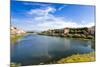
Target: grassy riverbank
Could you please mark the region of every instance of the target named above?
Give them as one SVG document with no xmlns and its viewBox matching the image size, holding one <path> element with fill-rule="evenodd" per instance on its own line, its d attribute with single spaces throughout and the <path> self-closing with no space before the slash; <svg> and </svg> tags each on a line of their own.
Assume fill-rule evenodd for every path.
<svg viewBox="0 0 100 67">
<path fill-rule="evenodd" d="M 24 36 L 25 35 L 19 35 L 15 34 L 17 35 L 13 35 L 9 36 L 11 37 L 11 42 L 14 43 L 20 38 Z"/>
<path fill-rule="evenodd" d="M 11 62 L 10 67 L 20 67 L 22 65 L 20 64 L 12 63 Z"/>
<path fill-rule="evenodd" d="M 93 51 L 92 53 L 84 54 L 78 54 L 67 57 L 61 59 L 57 61 L 58 64 L 67 63 L 82 62 L 90 62 L 95 61 L 95 53 Z"/>
<path fill-rule="evenodd" d="M 74 54 L 74 55 L 63 58 L 62 58 L 58 60 L 48 62 L 44 63 L 44 62 L 39 65 L 52 64 L 60 64 L 67 63 L 71 63 L 84 62 L 91 62 L 95 61 L 95 52 L 90 52 L 92 53 L 82 54 Z M 12 63 L 11 62 L 10 67 L 18 67 L 22 65 L 17 63 L 16 63 Z M 33 63 L 33 65 L 34 65 L 34 64 Z"/>
</svg>

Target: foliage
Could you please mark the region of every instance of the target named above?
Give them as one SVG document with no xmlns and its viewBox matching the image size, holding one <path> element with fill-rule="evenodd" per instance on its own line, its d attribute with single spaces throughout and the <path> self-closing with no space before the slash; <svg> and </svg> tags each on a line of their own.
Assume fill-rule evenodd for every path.
<svg viewBox="0 0 100 67">
<path fill-rule="evenodd" d="M 20 38 L 24 35 L 19 35 L 15 34 L 17 35 L 11 35 L 11 42 L 14 43 Z"/>
<path fill-rule="evenodd" d="M 20 64 L 12 63 L 11 62 L 10 67 L 20 67 L 22 65 Z"/>
<path fill-rule="evenodd" d="M 74 33 L 75 31 L 72 29 L 70 29 L 70 33 Z"/>
<path fill-rule="evenodd" d="M 78 54 L 70 56 L 66 58 L 64 58 L 56 62 L 60 64 L 61 63 L 67 63 L 80 62 L 86 62 L 95 61 L 95 53 L 93 51 L 92 53 L 86 54 Z"/>
<path fill-rule="evenodd" d="M 81 38 L 80 34 L 73 34 L 73 36 L 71 37 L 76 38 Z"/>
<path fill-rule="evenodd" d="M 82 34 L 81 33 L 81 38 L 86 38 L 86 35 Z"/>
<path fill-rule="evenodd" d="M 86 39 L 93 39 L 94 37 L 90 35 L 86 37 L 88 38 Z"/>
</svg>

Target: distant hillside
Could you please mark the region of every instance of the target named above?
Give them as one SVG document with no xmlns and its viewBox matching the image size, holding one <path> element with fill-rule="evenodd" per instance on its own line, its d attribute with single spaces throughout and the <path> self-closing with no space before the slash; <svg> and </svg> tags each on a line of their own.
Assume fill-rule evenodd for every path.
<svg viewBox="0 0 100 67">
<path fill-rule="evenodd" d="M 96 38 L 95 37 L 95 26 L 91 26 L 93 27 L 89 27 L 75 28 L 68 28 L 68 27 L 60 29 L 50 29 L 46 31 L 44 31 L 38 34 L 42 35 L 55 36 L 65 37 L 78 38 L 92 39 Z"/>
</svg>

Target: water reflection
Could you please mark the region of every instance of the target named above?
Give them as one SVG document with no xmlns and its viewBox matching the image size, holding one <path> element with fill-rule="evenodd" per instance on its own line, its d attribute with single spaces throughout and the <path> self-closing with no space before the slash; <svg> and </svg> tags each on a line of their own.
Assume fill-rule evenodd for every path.
<svg viewBox="0 0 100 67">
<path fill-rule="evenodd" d="M 61 57 L 68 56 L 73 54 L 82 53 L 86 53 L 94 51 L 94 48 L 93 50 L 92 46 L 94 43 L 92 41 L 88 40 L 71 39 L 62 38 L 58 37 L 51 37 L 49 36 L 35 35 L 30 34 L 25 36 L 16 43 L 12 45 L 11 46 L 11 62 L 15 62 L 20 63 L 23 65 L 38 64 L 40 64 L 42 62 L 51 61 L 49 60 L 56 59 Z"/>
</svg>

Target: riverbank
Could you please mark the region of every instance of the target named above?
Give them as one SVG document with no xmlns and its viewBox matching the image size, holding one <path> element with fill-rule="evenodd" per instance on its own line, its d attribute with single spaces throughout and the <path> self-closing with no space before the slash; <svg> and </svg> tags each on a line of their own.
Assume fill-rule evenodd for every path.
<svg viewBox="0 0 100 67">
<path fill-rule="evenodd" d="M 48 62 L 44 63 L 40 63 L 40 65 L 51 64 L 58 64 L 71 63 L 84 62 L 92 62 L 96 60 L 95 57 L 95 52 L 89 52 L 91 53 L 81 54 L 76 54 L 63 58 L 62 58 L 58 60 Z M 21 62 L 20 64 L 16 63 L 11 63 L 10 66 L 12 67 L 21 66 Z"/>
<path fill-rule="evenodd" d="M 57 63 L 58 65 L 58 61 L 64 58 L 71 57 L 72 54 L 72 56 L 75 55 L 73 54 L 78 55 L 75 53 L 85 53 L 90 52 L 95 50 L 92 48 L 92 44 L 93 44 L 91 40 L 87 41 L 81 40 L 78 39 L 77 43 L 74 39 L 68 39 L 56 37 L 46 36 L 39 35 L 33 34 L 27 34 L 23 37 L 22 37 L 20 41 L 18 39 L 17 43 L 14 44 L 16 45 L 11 45 L 12 48 L 11 49 L 13 52 L 11 56 L 14 56 L 12 57 L 11 57 L 12 61 L 10 62 L 13 62 L 17 64 L 18 63 L 19 65 L 19 63 L 24 66 L 25 65 L 35 65 L 44 64 L 42 65 L 47 64 L 55 64 Z M 23 62 L 23 58 L 19 58 L 18 56 L 28 56 L 28 58 L 35 58 L 33 59 L 25 59 Z M 39 54 L 42 52 L 43 52 L 43 55 Z M 20 62 L 15 61 L 12 60 L 17 60 L 16 59 Z M 37 58 L 33 56 L 36 56 L 37 54 Z M 70 53 L 70 54 L 67 54 L 67 52 Z M 22 54 L 24 53 L 24 55 L 20 55 Z M 12 55 L 15 54 L 15 56 Z M 78 56 L 76 56 L 77 59 Z M 78 54 L 80 55 L 82 54 Z M 17 53 L 18 52 L 20 53 Z M 29 62 L 31 63 L 28 63 Z"/>
<path fill-rule="evenodd" d="M 11 42 L 14 43 L 20 38 L 24 36 L 26 34 L 20 34 L 22 35 L 14 34 L 16 35 L 11 35 L 10 38 L 11 38 Z"/>
<path fill-rule="evenodd" d="M 93 53 L 83 54 L 78 54 L 67 57 L 61 59 L 56 62 L 59 64 L 66 63 L 70 63 L 83 62 L 91 62 L 95 61 L 95 52 L 91 52 Z"/>
<path fill-rule="evenodd" d="M 60 34 L 50 34 L 38 33 L 38 35 L 51 36 L 58 37 L 69 38 L 73 38 L 86 40 L 91 40 L 95 41 L 95 36 L 90 35 L 78 34 L 66 34 L 68 35 Z"/>
<path fill-rule="evenodd" d="M 22 64 L 12 63 L 11 62 L 10 67 L 20 67 L 21 65 Z"/>
</svg>

